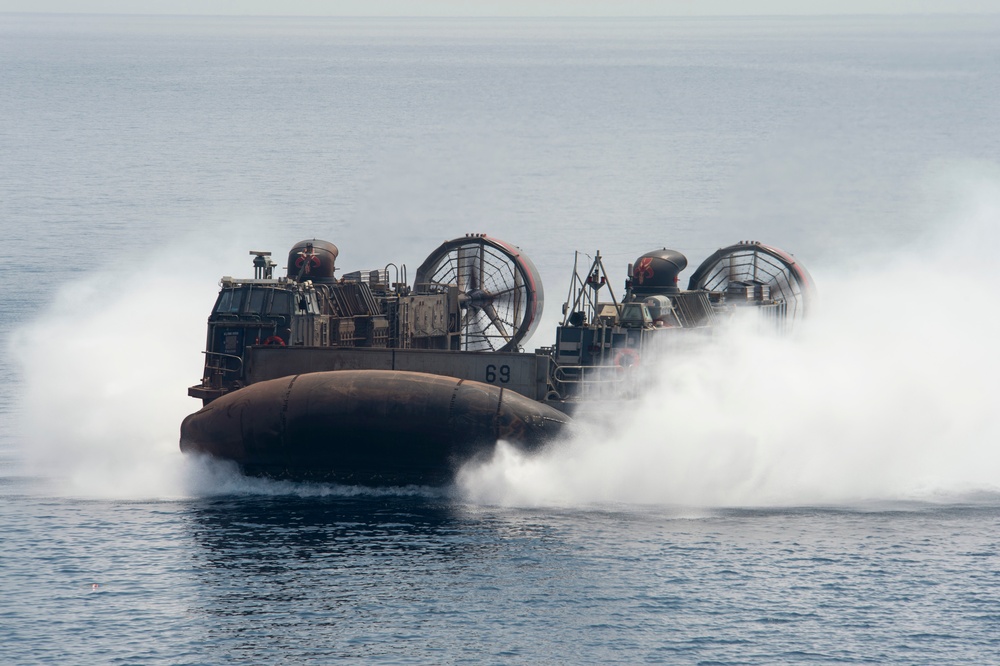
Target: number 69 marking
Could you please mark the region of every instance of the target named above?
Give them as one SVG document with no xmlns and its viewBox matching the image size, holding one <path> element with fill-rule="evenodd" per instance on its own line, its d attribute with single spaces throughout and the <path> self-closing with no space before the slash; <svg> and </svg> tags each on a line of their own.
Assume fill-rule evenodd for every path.
<svg viewBox="0 0 1000 666">
<path fill-rule="evenodd" d="M 485 378 L 487 383 L 496 383 L 499 376 L 499 382 L 505 384 L 510 382 L 510 367 L 507 365 L 502 365 L 497 368 L 497 366 L 491 364 L 486 366 L 486 371 Z"/>
</svg>

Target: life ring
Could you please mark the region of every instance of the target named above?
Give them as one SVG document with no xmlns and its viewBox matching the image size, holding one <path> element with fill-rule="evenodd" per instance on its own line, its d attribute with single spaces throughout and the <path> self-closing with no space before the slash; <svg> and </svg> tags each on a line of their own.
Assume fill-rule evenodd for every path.
<svg viewBox="0 0 1000 666">
<path fill-rule="evenodd" d="M 614 360 L 615 365 L 621 368 L 630 368 L 639 365 L 640 355 L 636 349 L 632 348 L 623 348 L 616 353 Z"/>
<path fill-rule="evenodd" d="M 284 340 L 280 336 L 272 335 L 265 339 L 262 344 L 268 346 L 285 346 L 286 344 Z"/>
</svg>

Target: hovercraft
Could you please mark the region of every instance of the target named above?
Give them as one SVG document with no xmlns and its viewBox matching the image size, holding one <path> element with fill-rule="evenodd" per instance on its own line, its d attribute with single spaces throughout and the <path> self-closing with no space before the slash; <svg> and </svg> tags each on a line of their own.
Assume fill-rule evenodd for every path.
<svg viewBox="0 0 1000 666">
<path fill-rule="evenodd" d="M 285 275 L 276 278 L 270 252 L 253 251 L 253 279 L 224 278 L 209 320 L 203 379 L 187 391 L 205 405 L 181 424 L 181 450 L 234 461 L 248 474 L 370 485 L 447 484 L 463 462 L 490 455 L 501 439 L 525 451 L 536 451 L 557 438 L 578 406 L 592 400 L 623 399 L 634 394 L 635 366 L 666 343 L 719 325 L 737 310 L 751 310 L 769 325 L 784 328 L 805 316 L 812 293 L 812 280 L 805 268 L 784 251 L 752 241 L 721 248 L 698 266 L 684 291 L 677 285 L 688 260 L 679 252 L 664 248 L 643 254 L 628 268 L 624 294 L 619 299 L 609 287 L 605 301 L 601 290 L 610 283 L 599 251 L 585 272 L 577 262 L 554 345 L 527 352 L 522 348 L 539 322 L 544 299 L 538 271 L 519 248 L 481 233 L 443 242 L 419 267 L 411 286 L 402 263 L 336 276 L 337 245 L 317 239 L 302 241 L 290 249 Z"/>
</svg>

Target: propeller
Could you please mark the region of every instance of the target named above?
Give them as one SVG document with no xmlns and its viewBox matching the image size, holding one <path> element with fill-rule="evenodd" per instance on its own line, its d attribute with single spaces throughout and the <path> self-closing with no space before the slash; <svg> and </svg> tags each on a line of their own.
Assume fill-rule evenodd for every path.
<svg viewBox="0 0 1000 666">
<path fill-rule="evenodd" d="M 722 248 L 711 255 L 701 264 L 689 280 L 689 289 L 725 292 L 730 283 L 756 283 L 768 286 L 771 300 L 785 302 L 787 310 L 786 318 L 794 320 L 803 318 L 814 294 L 813 281 L 807 270 L 789 254 L 780 249 L 752 241 L 748 241 Z"/>
<path fill-rule="evenodd" d="M 447 241 L 434 251 L 417 270 L 416 288 L 434 291 L 453 284 L 459 289 L 459 301 L 463 311 L 460 323 L 463 349 L 475 351 L 515 351 L 530 335 L 536 326 L 542 310 L 543 298 L 540 279 L 534 266 L 515 246 L 483 235 L 468 235 L 463 238 Z"/>
</svg>

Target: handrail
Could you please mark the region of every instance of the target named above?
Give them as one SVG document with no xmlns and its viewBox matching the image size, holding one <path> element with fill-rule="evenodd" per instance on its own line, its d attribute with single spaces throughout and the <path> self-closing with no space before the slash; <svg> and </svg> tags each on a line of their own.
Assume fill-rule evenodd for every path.
<svg viewBox="0 0 1000 666">
<path fill-rule="evenodd" d="M 204 351 L 201 352 L 207 356 L 214 356 L 231 359 L 236 359 L 238 366 L 235 370 L 224 366 L 209 366 L 206 362 L 206 366 L 216 370 L 220 370 L 225 373 L 234 372 L 238 373 L 242 372 L 243 361 L 242 357 L 234 355 L 216 352 Z"/>
</svg>

